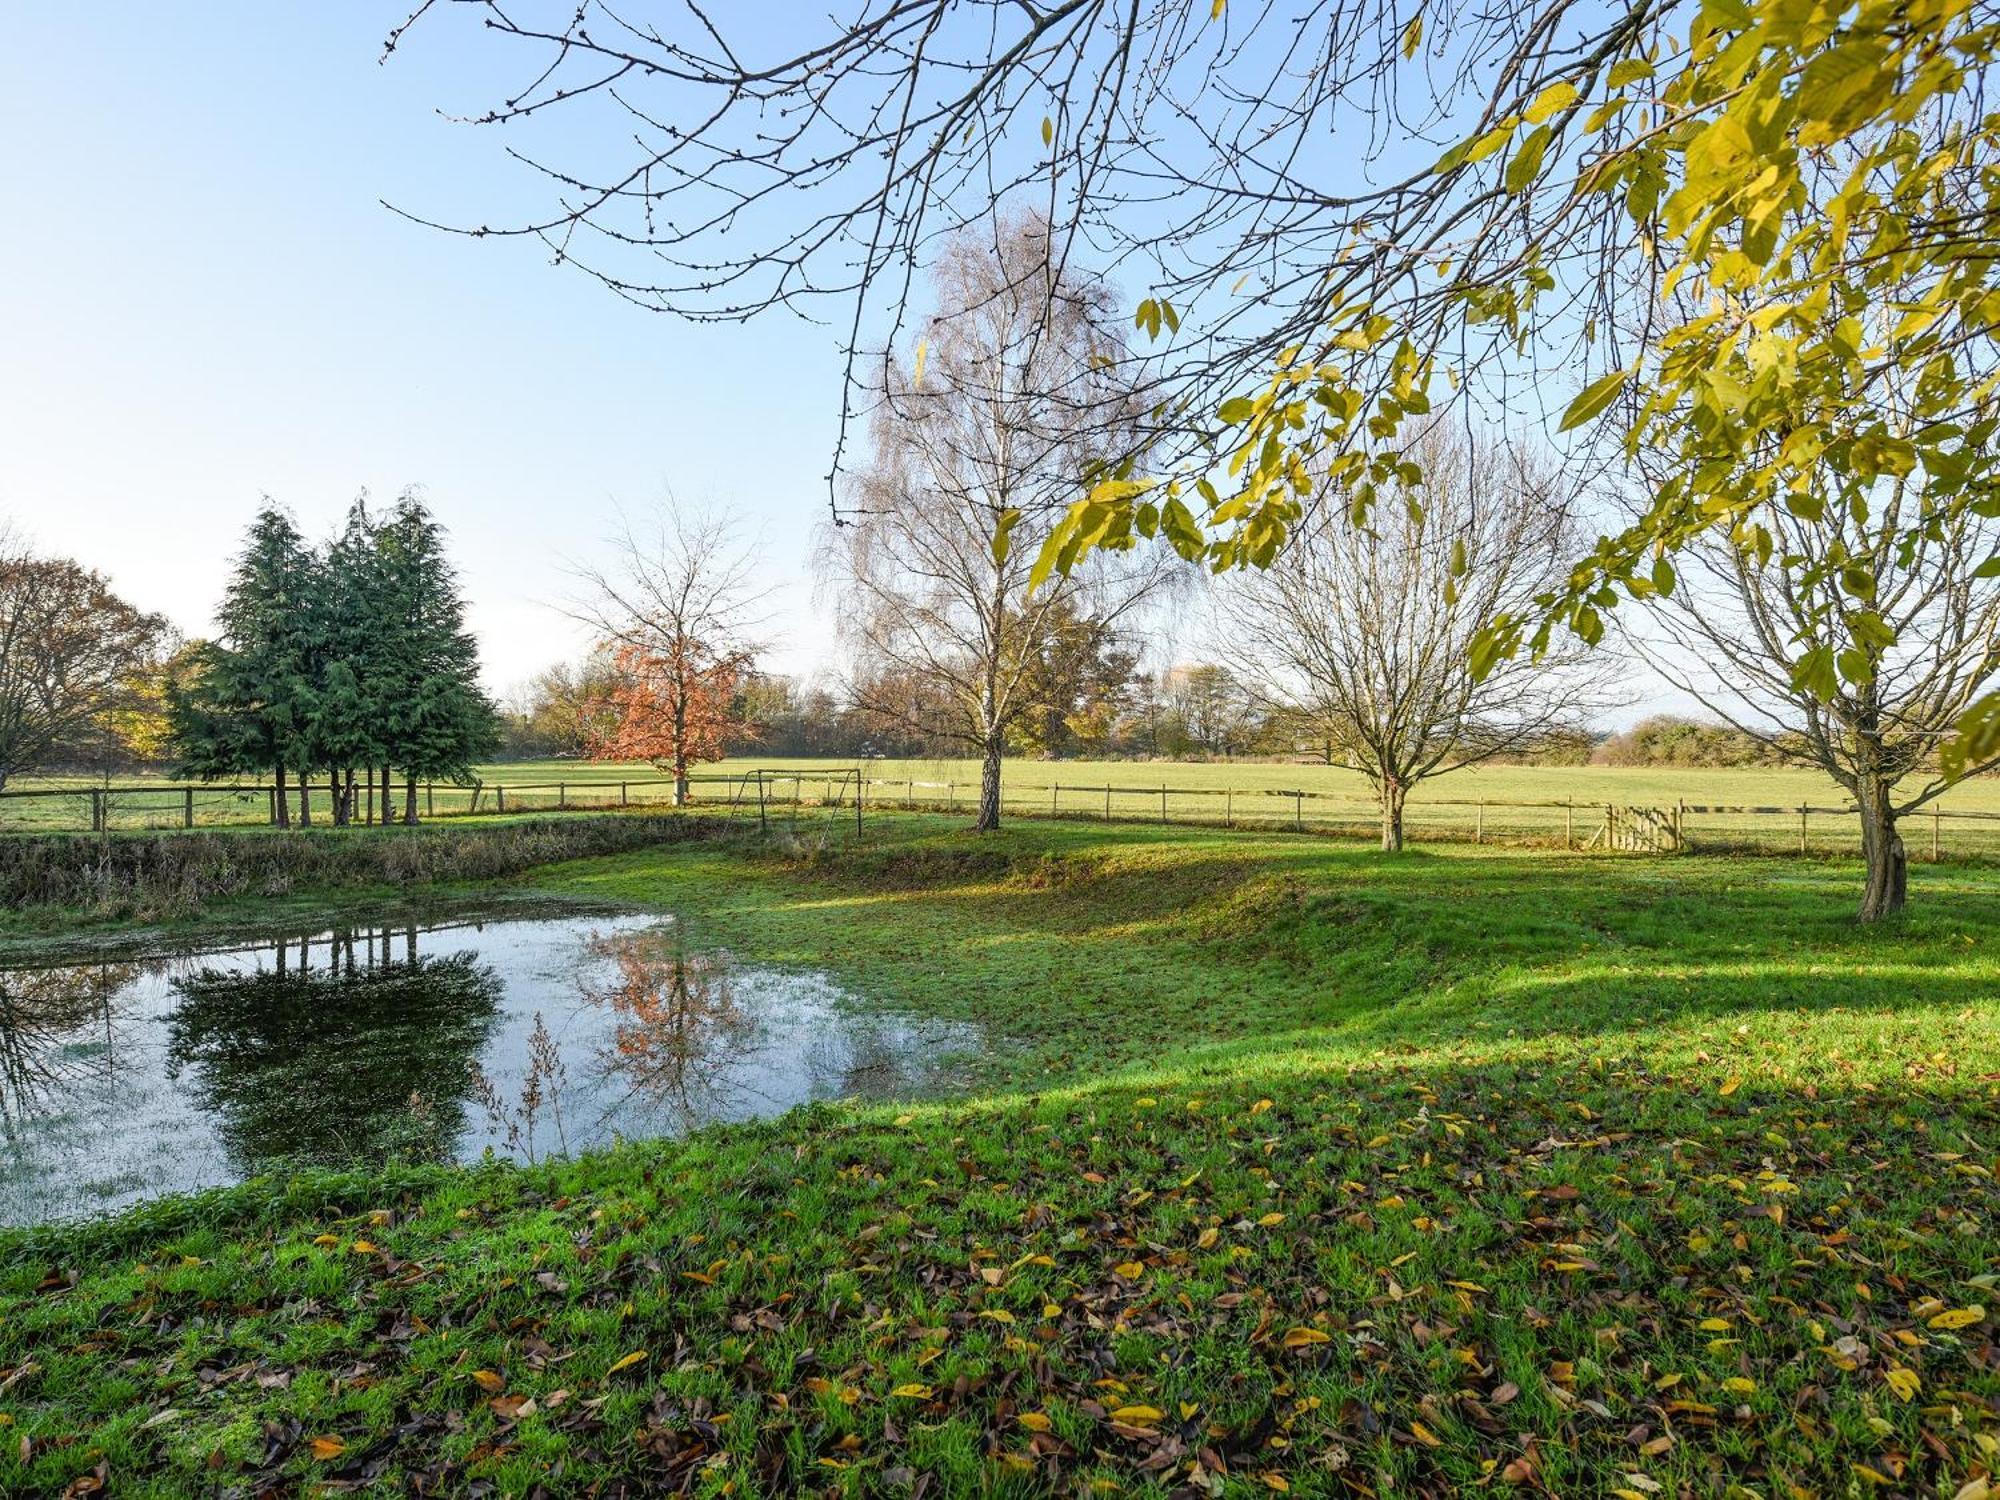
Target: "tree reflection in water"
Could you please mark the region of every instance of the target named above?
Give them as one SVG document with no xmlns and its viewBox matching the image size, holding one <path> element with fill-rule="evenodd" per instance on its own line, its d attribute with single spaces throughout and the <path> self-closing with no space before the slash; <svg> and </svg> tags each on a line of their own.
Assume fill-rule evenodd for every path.
<svg viewBox="0 0 2000 1500">
<path fill-rule="evenodd" d="M 762 1046 L 764 1029 L 738 999 L 730 976 L 734 961 L 726 951 L 689 952 L 676 924 L 592 937 L 588 950 L 609 973 L 584 979 L 580 989 L 584 1000 L 607 1011 L 612 1019 L 609 1037 L 598 1045 L 592 1068 L 601 1083 L 623 1085 L 622 1094 L 605 1097 L 600 1125 L 633 1100 L 667 1109 L 684 1129 L 716 1115 L 742 1087 L 736 1077 Z"/>
<path fill-rule="evenodd" d="M 124 1015 L 116 1000 L 141 970 L 139 964 L 103 963 L 0 972 L 0 1130 L 10 1147 L 17 1146 L 30 1121 L 63 1108 L 69 1095 L 80 1086 L 100 1081 L 116 1071 Z"/>
<path fill-rule="evenodd" d="M 299 945 L 296 961 L 287 942 L 276 944 L 275 966 L 245 973 L 203 968 L 177 980 L 167 1059 L 170 1077 L 192 1068 L 197 1098 L 215 1115 L 224 1145 L 242 1170 L 252 1172 L 282 1162 L 369 1163 L 395 1156 L 444 1160 L 463 1129 L 471 1065 L 486 1042 L 502 996 L 502 978 L 468 951 L 433 957 L 417 953 L 418 927 L 342 929 Z"/>
</svg>

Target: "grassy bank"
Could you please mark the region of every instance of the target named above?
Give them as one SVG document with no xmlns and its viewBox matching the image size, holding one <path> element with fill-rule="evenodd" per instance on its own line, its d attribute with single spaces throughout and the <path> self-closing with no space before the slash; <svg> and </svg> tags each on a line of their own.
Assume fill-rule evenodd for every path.
<svg viewBox="0 0 2000 1500">
<path fill-rule="evenodd" d="M 377 1482 L 505 1492 L 1004 1492 L 1459 1493 L 1974 1493 L 1999 1461 L 2000 874 L 1918 869 L 1910 919 L 1874 934 L 1854 930 L 1846 867 L 1578 859 L 1460 848 L 1387 860 L 1329 842 L 1042 824 L 978 842 L 926 819 L 883 819 L 864 848 L 789 855 L 721 845 L 642 850 L 535 872 L 540 892 L 659 905 L 746 960 L 832 969 L 871 1004 L 979 1021 L 1007 1036 L 976 1096 L 872 1111 L 827 1110 L 546 1168 L 304 1179 L 170 1204 L 95 1227 L 14 1235 L 0 1252 L 0 1489 L 47 1493 L 98 1474 L 125 1494 Z"/>
</svg>

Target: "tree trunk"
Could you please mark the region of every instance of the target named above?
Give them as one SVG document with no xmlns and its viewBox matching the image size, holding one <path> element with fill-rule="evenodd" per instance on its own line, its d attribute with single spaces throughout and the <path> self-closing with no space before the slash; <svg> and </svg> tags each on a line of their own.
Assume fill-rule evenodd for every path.
<svg viewBox="0 0 2000 1500">
<path fill-rule="evenodd" d="M 396 821 L 393 810 L 392 799 L 392 769 L 386 762 L 381 768 L 381 822 L 383 826 L 390 826 Z"/>
<path fill-rule="evenodd" d="M 345 826 L 350 822 L 354 790 L 353 779 L 351 769 L 346 776 L 344 786 L 340 772 L 331 772 L 329 793 L 334 807 L 333 819 L 335 826 Z"/>
<path fill-rule="evenodd" d="M 1001 784 L 1002 742 L 999 733 L 993 733 L 988 739 L 984 747 L 981 775 L 981 791 L 979 808 L 975 831 L 993 831 L 999 829 L 1001 816 Z"/>
<path fill-rule="evenodd" d="M 406 826 L 415 826 L 418 822 L 417 800 L 418 792 L 417 779 L 413 771 L 406 773 L 405 794 L 405 803 L 403 821 Z"/>
<path fill-rule="evenodd" d="M 298 786 L 299 812 L 299 821 L 301 826 L 310 826 L 311 821 L 309 773 L 301 770 Z"/>
<path fill-rule="evenodd" d="M 290 823 L 290 813 L 285 768 L 281 762 L 274 767 L 274 795 L 273 802 L 275 825 L 281 828 L 288 828 Z"/>
<path fill-rule="evenodd" d="M 1407 787 L 1396 775 L 1384 775 L 1380 785 L 1381 825 L 1381 848 L 1383 852 L 1392 853 L 1401 852 L 1404 846 L 1403 818 Z"/>
<path fill-rule="evenodd" d="M 675 787 L 673 803 L 676 808 L 685 806 L 688 802 L 690 785 L 688 768 L 685 761 L 677 758 L 674 768 Z"/>
<path fill-rule="evenodd" d="M 1891 790 L 1885 785 L 1863 785 L 1858 795 L 1864 857 L 1866 862 L 1866 882 L 1859 912 L 1861 922 L 1873 922 L 1902 910 L 1906 902 L 1907 858 L 1904 843 L 1898 831 Z"/>
</svg>

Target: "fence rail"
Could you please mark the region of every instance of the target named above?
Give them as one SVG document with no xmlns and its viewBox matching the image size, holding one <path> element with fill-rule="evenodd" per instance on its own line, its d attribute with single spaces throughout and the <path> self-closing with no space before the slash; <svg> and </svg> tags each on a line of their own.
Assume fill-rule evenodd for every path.
<svg viewBox="0 0 2000 1500">
<path fill-rule="evenodd" d="M 1441 797 L 1407 803 L 1404 822 L 1408 839 L 1544 846 L 1713 850 L 1834 856 L 1859 855 L 1859 828 L 1852 805 L 1692 803 L 1632 807 L 1587 800 Z M 1003 812 L 1011 815 L 1291 831 L 1353 837 L 1377 837 L 1381 816 L 1374 802 L 1350 793 L 1294 788 L 1192 787 L 1124 781 L 1027 783 L 1003 780 Z M 0 790 L 0 832 L 144 830 L 270 824 L 276 790 L 268 784 L 161 782 Z M 796 821 L 807 808 L 861 819 L 869 809 L 969 813 L 977 807 L 977 783 L 869 776 L 862 768 L 767 768 L 740 773 L 703 773 L 689 777 L 689 803 L 734 817 Z M 426 818 L 671 805 L 676 784 L 671 776 L 419 784 L 419 812 Z M 1903 819 L 1904 838 L 1913 859 L 2000 858 L 2000 812 L 1931 805 Z M 328 788 L 311 788 L 312 821 L 328 823 Z M 399 783 L 389 801 L 392 820 L 399 819 L 407 792 Z M 296 786 L 286 788 L 296 822 Z"/>
</svg>

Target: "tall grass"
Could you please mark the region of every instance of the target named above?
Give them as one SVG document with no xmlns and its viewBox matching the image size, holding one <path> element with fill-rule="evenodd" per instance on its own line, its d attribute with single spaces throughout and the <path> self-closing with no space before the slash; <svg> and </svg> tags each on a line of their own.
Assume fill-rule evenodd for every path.
<svg viewBox="0 0 2000 1500">
<path fill-rule="evenodd" d="M 83 916 L 158 919 L 192 915 L 216 900 L 247 895 L 277 897 L 299 891 L 368 885 L 412 886 L 502 878 L 538 866 L 724 833 L 727 825 L 680 815 L 571 815 L 559 817 L 412 829 L 304 829 L 246 834 L 222 830 L 143 835 L 56 834 L 0 840 L 0 900 L 10 908 L 61 907 Z"/>
</svg>

